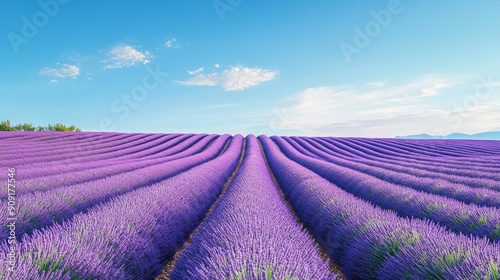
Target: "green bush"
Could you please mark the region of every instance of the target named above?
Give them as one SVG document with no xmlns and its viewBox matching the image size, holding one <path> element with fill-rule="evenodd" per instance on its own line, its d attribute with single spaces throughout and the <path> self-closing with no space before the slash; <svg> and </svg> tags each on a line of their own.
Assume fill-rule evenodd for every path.
<svg viewBox="0 0 500 280">
<path fill-rule="evenodd" d="M 0 122 L 0 131 L 50 131 L 73 132 L 81 132 L 81 129 L 78 128 L 73 125 L 69 126 L 67 126 L 61 123 L 57 123 L 53 125 L 51 124 L 45 127 L 40 126 L 36 126 L 31 123 L 18 124 L 14 126 L 12 125 L 11 124 L 9 120 L 4 121 Z"/>
</svg>

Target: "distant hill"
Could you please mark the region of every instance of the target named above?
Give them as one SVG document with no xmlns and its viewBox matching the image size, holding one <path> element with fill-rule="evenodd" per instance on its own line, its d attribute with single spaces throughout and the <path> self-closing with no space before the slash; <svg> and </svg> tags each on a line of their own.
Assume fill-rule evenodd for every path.
<svg viewBox="0 0 500 280">
<path fill-rule="evenodd" d="M 486 132 L 475 134 L 453 133 L 446 136 L 432 136 L 427 134 L 423 134 L 403 136 L 397 136 L 394 138 L 405 139 L 461 139 L 484 140 L 500 140 L 500 131 L 494 131 L 490 132 Z"/>
</svg>

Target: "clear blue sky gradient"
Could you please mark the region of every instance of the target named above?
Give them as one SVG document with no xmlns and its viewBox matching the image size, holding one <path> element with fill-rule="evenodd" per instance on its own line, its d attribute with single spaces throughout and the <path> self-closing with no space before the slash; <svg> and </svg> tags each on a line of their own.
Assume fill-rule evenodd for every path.
<svg viewBox="0 0 500 280">
<path fill-rule="evenodd" d="M 457 131 L 469 133 L 500 129 L 500 16 L 500 1 L 430 1 L 391 0 L 363 1 L 266 1 L 260 0 L 180 1 L 82 1 L 60 0 L 23 1 L 5 0 L 0 11 L 0 62 L 0 119 L 8 119 L 15 123 L 31 122 L 40 125 L 58 122 L 73 124 L 87 131 L 222 133 L 388 137 L 417 133 L 445 134 Z M 186 85 L 196 75 L 188 72 L 204 67 L 201 78 L 208 79 L 210 73 L 231 81 L 248 81 L 237 70 L 251 71 L 259 80 L 241 89 L 232 90 L 219 81 L 215 86 Z M 114 69 L 106 69 L 113 48 L 129 46 L 149 59 Z M 152 87 L 140 102 L 127 103 L 121 98 L 132 93 L 155 68 L 168 74 Z M 69 65 L 77 67 L 78 73 L 57 76 L 55 72 Z M 38 29 L 32 34 L 22 34 L 27 21 Z M 342 47 L 348 45 L 357 51 L 346 57 Z M 55 12 L 49 15 L 40 3 L 46 4 Z M 25 40 L 17 45 L 11 41 L 13 36 Z M 224 76 L 223 71 L 236 71 L 235 76 Z M 272 73 L 272 78 L 262 79 L 263 73 Z M 176 39 L 172 46 L 167 48 L 166 41 Z M 364 35 L 369 39 L 362 44 L 357 44 Z M 374 14 L 389 16 L 378 21 Z"/>
</svg>

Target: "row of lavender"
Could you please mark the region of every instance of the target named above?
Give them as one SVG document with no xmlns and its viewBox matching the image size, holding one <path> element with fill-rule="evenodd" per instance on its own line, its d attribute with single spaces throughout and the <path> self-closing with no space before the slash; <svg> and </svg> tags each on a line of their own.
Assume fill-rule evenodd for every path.
<svg viewBox="0 0 500 280">
<path fill-rule="evenodd" d="M 495 168 L 475 165 L 481 169 L 463 169 L 463 160 L 456 162 L 457 157 L 435 157 L 431 159 L 423 157 L 409 161 L 406 156 L 402 158 L 392 157 L 386 157 L 387 150 L 367 144 L 361 145 L 357 145 L 354 140 L 348 141 L 344 140 L 345 144 L 341 144 L 340 140 L 330 139 L 312 138 L 307 140 L 315 142 L 325 148 L 327 152 L 345 158 L 352 159 L 352 155 L 356 153 L 363 156 L 354 160 L 360 162 L 374 166 L 377 166 L 414 175 L 436 178 L 440 178 L 461 183 L 465 182 L 475 187 L 480 187 L 491 184 L 499 188 L 500 176 Z M 488 181 L 479 181 L 479 178 L 486 179 L 493 179 Z M 343 152 L 348 155 L 338 155 L 339 151 Z M 441 162 L 435 163 L 438 159 Z"/>
<path fill-rule="evenodd" d="M 58 165 L 46 167 L 43 171 L 50 173 L 45 176 L 26 178 L 32 169 L 27 168 L 25 172 L 20 172 L 26 167 L 17 167 L 20 171 L 18 176 L 20 180 L 19 189 L 19 194 L 44 191 L 59 187 L 66 186 L 87 181 L 92 181 L 123 173 L 158 164 L 168 161 L 181 158 L 198 153 L 212 141 L 217 137 L 215 135 L 205 136 L 201 135 L 197 135 L 178 143 L 162 151 L 158 151 L 151 156 L 141 157 L 137 159 L 132 158 L 132 156 L 128 156 L 127 160 L 118 162 L 114 161 L 106 160 L 103 166 L 97 166 L 92 162 L 80 164 L 88 168 L 80 170 L 50 174 L 51 170 L 56 170 L 62 166 Z M 142 150 L 134 154 L 141 154 Z M 1 194 L 0 198 L 4 198 Z"/>
<path fill-rule="evenodd" d="M 215 157 L 223 150 L 229 139 L 228 135 L 217 137 L 213 135 L 141 135 L 141 138 L 166 138 L 164 142 L 170 145 L 157 143 L 148 149 L 135 148 L 134 152 L 126 154 L 122 149 L 123 145 L 117 145 L 112 149 L 113 145 L 103 142 L 100 147 L 89 139 L 82 138 L 86 144 L 91 143 L 84 155 L 79 155 L 78 161 L 87 156 L 104 158 L 104 168 L 93 168 L 91 163 L 87 169 L 80 172 L 68 172 L 54 176 L 42 176 L 34 179 L 22 180 L 22 171 L 30 170 L 30 164 L 25 164 L 17 168 L 17 217 L 15 233 L 18 238 L 32 235 L 33 230 L 45 228 L 55 223 L 70 219 L 76 214 L 88 211 L 95 205 L 103 203 L 119 195 L 151 184 L 187 170 Z M 0 142 L 7 150 L 15 152 L 15 144 L 23 143 L 33 156 L 24 158 L 29 163 L 37 162 L 51 164 L 49 170 L 63 169 L 67 167 L 66 160 L 75 155 L 61 153 L 53 147 L 80 147 L 73 138 L 67 142 L 62 142 L 54 135 L 47 137 L 45 133 L 31 139 L 12 139 Z M 128 138 L 132 143 L 121 142 L 133 149 L 137 143 L 139 138 L 134 135 L 129 136 L 116 134 L 105 138 Z M 43 151 L 52 145 L 52 155 L 36 155 L 37 150 Z M 2 240 L 10 234 L 10 229 L 2 227 L 0 234 Z M 2 193 L 1 205 L 7 205 L 6 194 Z M 125 155 L 122 162 L 117 165 L 116 158 Z M 3 210 L 0 217 L 5 221 L 7 213 Z M 92 133 L 88 138 L 97 138 Z M 47 158 L 52 159 L 46 163 Z M 133 157 L 139 160 L 133 161 Z"/>
<path fill-rule="evenodd" d="M 301 154 L 283 139 L 276 137 L 272 140 L 266 137 L 260 137 L 270 164 L 287 198 L 302 221 L 314 234 L 319 243 L 325 248 L 333 259 L 341 263 L 343 272 L 349 277 L 363 279 L 499 279 L 500 247 L 498 243 L 490 243 L 487 239 L 453 233 L 423 217 L 422 219 L 401 217 L 400 213 L 405 209 L 397 204 L 399 196 L 372 195 L 380 201 L 387 201 L 390 206 L 394 198 L 394 203 L 400 212 L 386 211 L 348 192 L 351 186 L 361 185 L 367 188 L 366 192 L 377 191 L 379 185 L 372 188 L 373 178 L 355 178 L 362 174 L 353 170 L 341 169 L 324 161 L 308 158 Z M 414 203 L 406 208 L 417 207 L 419 203 Z M 317 174 L 325 175 L 328 181 Z M 496 218 L 500 214 L 496 208 Z M 417 198 L 422 194 L 414 193 Z M 335 180 L 337 184 L 330 183 Z"/>
<path fill-rule="evenodd" d="M 473 178 L 460 176 L 451 176 L 441 173 L 428 176 L 421 174 L 417 176 L 410 173 L 419 169 L 409 168 L 404 172 L 394 171 L 403 168 L 397 162 L 388 164 L 373 162 L 365 162 L 349 160 L 341 156 L 330 153 L 326 145 L 324 146 L 312 139 L 298 139 L 300 138 L 288 139 L 284 138 L 290 142 L 300 144 L 302 150 L 313 158 L 324 159 L 335 164 L 350 168 L 383 180 L 396 184 L 410 186 L 413 188 L 429 193 L 433 193 L 452 198 L 468 203 L 472 203 L 483 206 L 489 206 L 496 207 L 500 206 L 500 181 L 497 182 L 493 181 L 494 187 L 488 188 L 478 182 L 478 186 L 474 185 L 467 185 L 467 181 L 477 181 Z M 448 177 L 452 177 L 454 182 L 450 182 Z"/>
<path fill-rule="evenodd" d="M 72 217 L 73 215 L 100 203 L 103 203 L 116 196 L 173 176 L 214 158 L 219 154 L 230 137 L 226 135 L 219 137 L 211 144 L 209 148 L 202 152 L 196 146 L 207 146 L 206 141 L 201 140 L 193 146 L 174 156 L 167 156 L 162 162 L 125 172 L 122 168 L 123 172 L 100 179 L 91 178 L 86 182 L 59 187 L 49 184 L 50 188 L 46 191 L 28 189 L 32 192 L 18 192 L 17 202 L 20 206 L 17 222 L 17 238 L 26 233 L 30 234 L 35 230 Z M 6 238 L 8 234 L 7 228 L 0 231 L 0 238 Z M 7 212 L 0 212 L 0 219 L 7 219 Z M 1 203 L 6 203 L 4 198 Z M 185 157 L 180 157 L 182 153 Z"/>
<path fill-rule="evenodd" d="M 416 217 L 436 222 L 451 230 L 459 233 L 481 237 L 487 237 L 492 241 L 497 243 L 500 239 L 500 213 L 498 207 L 483 207 L 473 204 L 468 204 L 449 197 L 433 194 L 412 188 L 411 184 L 398 185 L 382 180 L 359 171 L 354 168 L 348 168 L 337 163 L 329 157 L 329 161 L 317 158 L 315 154 L 301 146 L 298 142 L 288 141 L 284 138 L 274 137 L 276 142 L 287 156 L 327 179 L 341 188 L 384 209 L 396 211 L 402 217 Z"/>
<path fill-rule="evenodd" d="M 282 142 L 283 138 L 273 138 L 281 146 L 276 146 L 269 138 L 261 137 L 266 150 L 265 156 L 270 158 L 271 165 L 296 212 L 334 259 L 339 260 L 344 267 L 343 272 L 350 277 L 363 279 L 378 278 L 384 279 L 429 278 L 457 279 L 468 278 L 486 279 L 498 277 L 498 263 L 500 259 L 498 244 L 491 244 L 487 240 L 455 234 L 436 224 L 430 223 L 425 219 L 407 219 L 398 217 L 398 213 L 388 212 L 375 208 L 368 203 L 341 190 L 313 172 L 292 161 L 283 154 L 293 157 L 293 151 Z M 235 274 L 242 279 L 252 279 L 252 270 L 248 270 L 248 260 L 242 252 L 248 252 L 247 248 L 260 241 L 257 237 L 250 243 L 235 244 L 234 240 L 248 240 L 244 233 L 246 228 L 238 219 L 239 215 L 251 209 L 246 203 L 249 197 L 234 204 L 228 209 L 217 209 L 206 219 L 205 224 L 193 238 L 192 243 L 181 255 L 171 275 L 172 279 L 201 279 L 209 274 L 211 279 L 228 279 Z M 266 193 L 260 188 L 262 184 L 256 183 L 253 187 L 258 194 Z M 232 247 L 228 246 L 228 240 L 234 242 Z M 231 260 L 240 265 L 230 264 Z M 234 205 L 243 206 L 242 210 Z M 265 229 L 262 234 L 266 236 Z M 495 220 L 491 224 L 497 224 Z"/>
<path fill-rule="evenodd" d="M 129 232 L 117 234 L 113 231 L 120 225 L 118 220 L 114 224 L 99 228 L 97 224 L 93 227 L 91 222 L 87 223 L 82 222 L 82 216 L 87 216 L 94 212 L 99 213 L 92 215 L 92 222 L 102 215 L 108 219 L 107 208 L 118 200 L 131 195 L 135 192 L 114 198 L 114 195 L 139 188 L 139 192 L 156 186 L 141 187 L 144 181 L 151 182 L 183 168 L 188 165 L 193 167 L 224 152 L 222 157 L 228 153 L 234 157 L 242 137 L 232 139 L 230 148 L 224 150 L 223 144 L 229 139 L 226 135 L 215 139 L 206 150 L 180 160 L 137 170 L 105 178 L 103 182 L 91 180 L 82 184 L 60 187 L 54 186 L 43 192 L 39 190 L 28 192 L 20 196 L 19 204 L 24 206 L 18 215 L 24 217 L 18 221 L 18 230 L 26 233 L 21 241 L 21 254 L 16 261 L 22 263 L 12 276 L 3 271 L 2 277 L 11 276 L 15 278 L 59 279 L 71 278 L 86 279 L 99 278 L 103 279 L 119 277 L 135 279 L 152 277 L 164 258 L 155 258 L 150 262 L 135 264 L 136 268 L 131 270 L 121 265 L 137 259 L 135 254 L 128 254 L 141 245 L 125 243 L 124 247 L 131 251 L 116 250 L 114 257 L 101 252 L 109 252 L 107 245 L 95 244 L 87 245 L 97 238 L 105 238 L 112 241 L 114 250 L 118 242 L 134 240 L 125 236 L 134 234 Z M 312 240 L 302 231 L 290 213 L 282 209 L 274 217 L 281 218 L 281 212 L 288 216 L 282 232 L 294 229 L 290 236 L 303 238 L 305 244 L 301 247 L 283 248 L 282 258 L 272 258 L 276 264 L 262 262 L 259 270 L 257 264 L 251 269 L 252 273 L 272 275 L 286 274 L 303 276 L 312 275 L 330 280 L 327 264 L 321 260 Z M 222 176 L 215 171 L 223 161 L 218 158 L 199 166 L 159 184 L 165 185 L 168 180 L 172 184 L 190 188 L 196 184 L 204 183 L 198 179 L 212 173 Z M 177 239 L 168 236 L 162 237 L 171 244 L 165 245 L 169 250 L 162 249 L 161 256 L 170 255 L 183 238 L 181 232 L 186 223 L 184 218 L 174 219 L 175 223 L 153 232 L 160 235 L 162 231 L 170 231 L 176 234 Z M 302 271 L 283 269 L 277 262 L 295 250 L 295 256 L 303 255 L 304 250 L 310 252 L 304 256 L 304 264 L 314 267 L 306 261 L 316 260 L 316 270 L 311 272 L 306 268 Z M 82 245 L 84 251 L 93 248 L 104 260 L 98 259 L 96 265 L 91 266 L 90 261 L 96 254 L 87 256 L 79 250 Z M 265 246 L 270 241 L 266 238 L 274 237 L 275 246 L 279 244 L 279 235 L 271 230 L 263 241 Z M 250 147 L 254 152 L 247 153 L 256 157 L 257 140 L 253 138 Z M 167 205 L 159 206 L 162 211 L 172 210 L 179 205 L 173 202 L 171 206 Z M 109 264 L 108 258 L 120 259 L 118 268 Z M 93 208 L 86 214 L 81 213 L 87 208 L 107 200 L 109 202 Z M 253 173 L 254 179 L 259 177 L 250 164 L 245 170 Z M 57 225 L 59 220 L 73 217 L 72 221 Z M 48 235 L 62 241 L 56 243 L 47 240 Z M 198 218 L 189 220 L 194 225 L 203 211 L 197 210 Z M 114 208 L 114 213 L 124 214 L 123 208 Z M 199 207 L 199 197 L 189 205 Z M 273 207 L 276 201 L 261 200 Z M 138 229 L 145 230 L 147 223 L 143 223 Z M 199 168 L 210 164 L 212 170 Z M 200 140 L 193 146 L 207 144 Z M 277 189 L 270 193 L 279 197 Z M 178 197 L 167 194 L 159 197 Z M 179 193 L 179 198 L 186 199 L 185 195 Z M 196 179 L 186 183 L 186 178 Z M 91 225 L 83 230 L 83 224 Z M 190 190 L 198 194 L 201 190 Z M 130 255 L 126 260 L 121 256 Z M 74 258 L 81 261 L 68 261 Z M 150 251 L 156 252 L 158 246 Z M 123 202 L 122 207 L 129 206 Z M 56 215 L 50 219 L 50 214 Z M 131 228 L 136 229 L 136 223 Z"/>
<path fill-rule="evenodd" d="M 417 142 L 381 140 L 260 137 L 265 153 L 260 153 L 259 142 L 252 136 L 248 137 L 245 159 L 233 182 L 229 184 L 231 174 L 242 151 L 243 141 L 241 137 L 206 135 L 129 135 L 89 134 L 85 136 L 65 136 L 67 142 L 49 134 L 39 141 L 31 134 L 8 134 L 0 140 L 0 148 L 27 141 L 31 157 L 17 158 L 26 173 L 19 199 L 18 238 L 21 238 L 17 269 L 13 279 L 149 279 L 158 274 L 162 265 L 169 262 L 215 201 L 225 182 L 228 188 L 191 239 L 192 243 L 181 252 L 171 274 L 172 279 L 213 278 L 259 279 L 268 277 L 278 279 L 328 279 L 336 277 L 328 271 L 327 260 L 321 260 L 314 241 L 300 228 L 292 214 L 296 214 L 330 256 L 343 265 L 343 273 L 354 278 L 444 278 L 456 275 L 466 278 L 498 278 L 500 224 L 498 206 L 483 206 L 495 202 L 496 189 L 488 189 L 488 199 L 465 201 L 467 191 L 483 191 L 467 184 L 460 184 L 459 195 L 447 195 L 438 190 L 426 189 L 420 179 L 428 183 L 438 180 L 448 189 L 457 185 L 442 178 L 420 176 L 408 177 L 397 182 L 390 180 L 403 176 L 394 168 L 405 159 L 416 165 L 431 160 L 437 165 L 441 163 L 450 169 L 468 169 L 456 163 L 475 154 L 483 158 L 472 163 L 493 174 L 497 163 L 486 159 L 498 157 L 499 152 L 495 145 L 482 146 L 464 142 L 457 148 L 446 149 L 444 145 L 429 149 Z M 361 149 L 362 144 L 365 148 L 386 147 L 386 169 L 393 176 L 377 177 L 376 157 L 368 157 L 370 151 Z M 78 154 L 82 163 L 66 163 L 78 141 L 87 142 L 92 138 L 92 148 Z M 265 165 L 266 157 L 291 206 L 292 211 L 288 210 Z M 53 165 L 43 174 L 44 161 Z M 68 152 L 54 153 L 55 145 Z M 8 274 L 0 270 L 0 279 Z M 418 157 L 419 150 L 428 155 Z M 7 244 L 1 244 L 2 250 L 7 250 Z M 407 153 L 403 158 L 396 151 Z M 57 175 L 57 168 L 65 171 Z M 0 233 L 5 238 L 7 231 Z"/>
<path fill-rule="evenodd" d="M 147 279 L 157 275 L 163 261 L 171 256 L 197 223 L 221 188 L 223 179 L 227 180 L 230 169 L 234 169 L 235 159 L 240 155 L 242 138 L 236 136 L 220 156 L 210 161 L 164 181 L 112 199 L 106 203 L 93 208 L 87 213 L 76 214 L 71 221 L 54 225 L 24 236 L 20 244 L 20 254 L 17 258 L 18 265 L 15 274 L 8 274 L 4 271 L 0 276 L 21 279 Z M 312 240 L 300 227 L 282 199 L 266 168 L 257 139 L 254 137 L 250 139 L 242 172 L 237 172 L 237 179 L 228 193 L 238 196 L 240 200 L 252 195 L 258 199 L 249 202 L 245 207 L 253 207 L 254 211 L 245 213 L 229 209 L 234 214 L 239 214 L 240 226 L 247 227 L 239 234 L 246 234 L 249 239 L 256 228 L 267 225 L 267 234 L 261 238 L 261 242 L 235 253 L 253 256 L 248 260 L 248 266 L 242 265 L 247 262 L 234 257 L 235 264 L 232 272 L 242 277 L 248 273 L 257 277 L 273 277 L 284 276 L 320 279 L 334 279 L 334 275 L 330 275 L 327 262 L 322 260 Z M 260 209 L 257 203 L 268 204 L 268 210 L 274 211 L 273 219 L 262 223 L 261 218 L 269 219 L 265 210 L 257 217 L 251 213 Z M 226 142 L 227 138 L 219 137 L 206 150 L 221 152 L 221 143 Z M 259 197 L 253 190 L 253 183 L 263 183 L 263 190 L 268 192 L 269 196 Z M 291 262 L 287 268 L 282 265 L 290 255 L 302 260 L 303 266 L 297 267 Z M 288 244 L 282 245 L 282 234 L 291 238 Z M 236 202 L 228 195 L 222 199 L 231 205 Z M 177 198 L 165 204 L 160 201 L 165 197 Z M 261 249 L 266 249 L 271 255 L 264 259 Z M 161 173 L 161 168 L 156 168 L 149 173 Z M 275 222 L 281 225 L 281 231 L 276 231 Z M 144 205 L 151 206 L 152 201 L 154 206 L 143 211 Z M 255 220 L 256 224 L 247 223 L 246 219 Z M 261 173 L 267 173 L 267 178 L 261 179 Z M 74 186 L 68 189 L 68 194 L 72 194 Z M 281 204 L 281 208 L 275 209 L 276 203 Z M 155 228 L 147 228 L 151 224 L 155 224 Z M 85 188 L 79 193 L 88 193 Z M 104 217 L 105 221 L 100 221 L 98 217 Z M 3 249 L 7 250 L 7 245 L 3 244 Z M 254 179 L 248 182 L 248 176 Z M 156 199 L 147 200 L 149 196 Z M 235 245 L 227 242 L 227 246 Z M 246 192 L 240 191 L 246 188 Z"/>
<path fill-rule="evenodd" d="M 169 276 L 173 279 L 315 279 L 335 279 L 335 275 L 331 275 L 327 262 L 321 259 L 318 249 L 313 245 L 313 241 L 307 233 L 303 231 L 288 208 L 272 178 L 262 154 L 258 140 L 253 136 L 248 136 L 247 141 L 246 153 L 241 167 L 224 195 L 205 220 L 199 231 L 194 235 L 189 246 L 180 254 L 172 272 Z"/>
<path fill-rule="evenodd" d="M 15 273 L 10 273 L 4 269 L 0 270 L 0 278 L 11 279 L 150 279 L 160 273 L 162 264 L 176 252 L 189 233 L 194 229 L 215 200 L 238 163 L 242 149 L 243 137 L 233 137 L 228 145 L 224 145 L 228 137 L 219 137 L 204 151 L 189 158 L 182 159 L 171 166 L 154 166 L 136 177 L 152 175 L 158 179 L 179 166 L 192 165 L 190 169 L 175 176 L 111 198 L 106 202 L 90 208 L 86 212 L 72 213 L 72 219 L 37 230 L 30 235 L 24 235 L 19 243 Z M 8 250 L 8 244 L 2 243 L 2 251 Z M 5 255 L 1 255 L 2 264 L 6 264 Z M 131 176 L 123 176 L 127 181 Z M 93 204 L 100 198 L 95 197 Z"/>
</svg>

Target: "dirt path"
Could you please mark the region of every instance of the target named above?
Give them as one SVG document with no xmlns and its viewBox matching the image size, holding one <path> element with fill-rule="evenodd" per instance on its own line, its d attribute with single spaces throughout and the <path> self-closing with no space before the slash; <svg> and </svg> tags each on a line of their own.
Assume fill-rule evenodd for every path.
<svg viewBox="0 0 500 280">
<path fill-rule="evenodd" d="M 192 237 L 197 233 L 204 223 L 206 219 L 211 213 L 215 207 L 219 202 L 226 192 L 240 168 L 244 158 L 246 151 L 246 138 L 243 141 L 242 149 L 239 161 L 236 168 L 226 182 L 223 189 L 219 195 L 216 200 L 209 209 L 205 215 L 203 219 L 199 224 L 188 237 L 185 242 L 181 247 L 175 254 L 173 258 L 169 261 L 167 263 L 162 270 L 161 274 L 156 277 L 155 280 L 170 280 L 170 274 L 180 256 L 186 249 L 191 243 Z M 226 144 L 226 148 L 229 143 L 230 141 Z"/>
<path fill-rule="evenodd" d="M 266 163 L 269 173 L 273 179 L 274 182 L 283 200 L 292 214 L 295 218 L 298 224 L 300 224 L 305 231 L 310 237 L 310 238 L 314 243 L 315 246 L 318 250 L 323 260 L 328 261 L 329 265 L 330 271 L 338 275 L 337 279 L 341 280 L 345 280 L 349 279 L 341 272 L 341 266 L 333 261 L 328 254 L 326 250 L 319 245 L 316 241 L 312 233 L 305 227 L 296 213 L 290 204 L 285 195 L 268 162 L 267 157 L 259 139 L 259 143 L 264 160 Z"/>
</svg>

